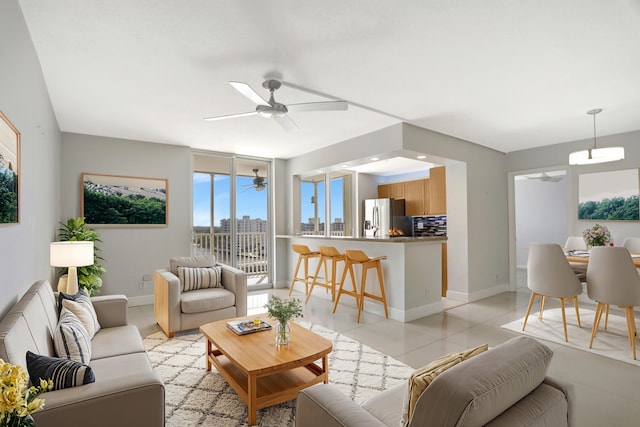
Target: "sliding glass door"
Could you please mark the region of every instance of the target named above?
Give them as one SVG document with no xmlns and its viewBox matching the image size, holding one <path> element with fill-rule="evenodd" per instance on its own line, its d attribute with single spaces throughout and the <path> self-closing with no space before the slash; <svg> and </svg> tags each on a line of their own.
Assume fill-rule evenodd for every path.
<svg viewBox="0 0 640 427">
<path fill-rule="evenodd" d="M 193 188 L 193 254 L 213 253 L 221 263 L 234 266 L 248 273 L 248 283 L 251 288 L 268 286 L 272 283 L 269 270 L 269 251 L 271 238 L 268 223 L 268 183 L 269 161 L 202 154 L 194 154 Z"/>
</svg>

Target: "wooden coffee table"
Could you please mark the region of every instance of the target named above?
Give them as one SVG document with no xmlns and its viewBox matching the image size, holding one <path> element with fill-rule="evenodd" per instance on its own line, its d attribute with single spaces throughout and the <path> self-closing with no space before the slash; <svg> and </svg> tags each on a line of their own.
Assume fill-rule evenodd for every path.
<svg viewBox="0 0 640 427">
<path fill-rule="evenodd" d="M 328 355 L 332 350 L 331 342 L 291 321 L 291 341 L 289 345 L 277 348 L 275 344 L 275 322 L 265 316 L 256 316 L 273 326 L 271 330 L 263 331 L 240 336 L 229 329 L 226 324 L 229 319 L 218 321 L 201 326 L 200 330 L 207 339 L 205 352 L 207 371 L 213 365 L 248 406 L 248 425 L 256 425 L 256 410 L 296 398 L 298 391 L 321 382 L 328 383 Z M 321 359 L 321 366 L 315 363 Z M 246 316 L 236 319 L 246 319 Z"/>
</svg>

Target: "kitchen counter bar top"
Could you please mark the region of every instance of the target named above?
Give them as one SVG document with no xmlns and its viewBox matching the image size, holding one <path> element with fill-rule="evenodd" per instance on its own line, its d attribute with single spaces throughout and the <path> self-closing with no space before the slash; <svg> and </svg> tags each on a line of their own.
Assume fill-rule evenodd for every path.
<svg viewBox="0 0 640 427">
<path fill-rule="evenodd" d="M 276 239 L 276 251 L 278 258 L 276 277 L 279 286 L 290 286 L 293 274 L 297 264 L 298 256 L 292 249 L 293 244 L 305 245 L 315 251 L 320 246 L 332 246 L 342 253 L 346 250 L 362 250 L 370 257 L 386 256 L 382 263 L 382 270 L 390 318 L 402 322 L 408 322 L 443 310 L 442 297 L 442 247 L 447 237 L 394 237 L 380 238 L 278 235 Z M 364 311 L 384 316 L 383 304 L 365 298 Z M 367 292 L 378 295 L 377 277 L 374 270 L 368 270 Z M 314 296 L 331 300 L 331 296 L 320 287 L 316 286 L 313 291 Z M 356 304 L 355 299 L 346 295 L 340 299 L 339 305 L 350 305 L 355 308 Z M 319 257 L 309 261 L 309 270 L 313 275 L 317 268 Z M 356 266 L 354 270 L 358 287 L 361 282 L 362 269 Z M 337 268 L 337 281 L 343 276 L 344 262 L 339 262 Z M 350 289 L 351 283 L 350 278 L 346 278 L 345 289 Z M 295 287 L 297 291 L 304 291 L 304 287 L 297 283 Z M 324 276 L 322 269 L 318 275 Z"/>
<path fill-rule="evenodd" d="M 281 238 L 288 239 L 295 238 L 316 240 L 321 239 L 341 241 L 356 241 L 369 242 L 392 243 L 401 243 L 424 242 L 447 241 L 447 236 L 433 236 L 427 237 L 423 236 L 415 237 L 406 236 L 390 237 L 364 237 L 342 236 L 332 236 L 310 235 L 277 235 L 276 238 Z"/>
</svg>

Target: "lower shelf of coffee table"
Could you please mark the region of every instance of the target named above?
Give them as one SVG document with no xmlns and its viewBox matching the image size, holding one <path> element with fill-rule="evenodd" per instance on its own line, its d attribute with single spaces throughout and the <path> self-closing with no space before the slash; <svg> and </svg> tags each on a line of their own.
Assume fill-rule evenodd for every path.
<svg viewBox="0 0 640 427">
<path fill-rule="evenodd" d="M 325 381 L 325 374 L 322 368 L 315 363 L 257 376 L 256 380 L 255 409 L 263 408 L 294 399 L 299 391 L 312 385 Z M 231 362 L 219 350 L 215 350 L 207 356 L 212 364 L 220 373 L 245 403 L 249 404 L 248 375 Z"/>
</svg>

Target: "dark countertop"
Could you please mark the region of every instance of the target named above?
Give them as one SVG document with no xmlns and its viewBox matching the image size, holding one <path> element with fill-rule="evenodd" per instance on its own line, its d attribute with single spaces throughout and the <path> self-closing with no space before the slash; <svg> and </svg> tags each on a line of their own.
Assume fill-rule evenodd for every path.
<svg viewBox="0 0 640 427">
<path fill-rule="evenodd" d="M 331 240 L 352 241 L 381 242 L 379 243 L 407 243 L 428 242 L 447 241 L 447 236 L 420 237 L 410 237 L 406 236 L 398 237 L 391 237 L 387 236 L 383 237 L 364 237 L 342 236 L 331 236 L 307 235 L 277 235 L 276 238 L 292 238 L 315 239 Z"/>
</svg>

